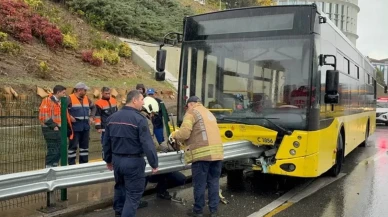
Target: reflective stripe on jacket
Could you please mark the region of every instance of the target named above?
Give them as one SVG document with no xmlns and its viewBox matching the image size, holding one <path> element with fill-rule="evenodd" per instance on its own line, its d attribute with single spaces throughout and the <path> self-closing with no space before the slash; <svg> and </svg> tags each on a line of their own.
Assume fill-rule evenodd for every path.
<svg viewBox="0 0 388 217">
<path fill-rule="evenodd" d="M 48 127 L 52 129 L 56 127 L 61 127 L 61 107 L 60 100 L 58 103 L 55 98 L 51 93 L 49 96 L 43 99 L 41 104 L 39 108 L 39 119 L 42 126 L 44 126 Z M 70 139 L 74 138 L 73 137 L 73 131 L 72 124 L 70 120 L 70 116 L 68 110 L 66 114 L 68 126 L 68 130 L 70 130 Z"/>
<path fill-rule="evenodd" d="M 95 128 L 98 129 L 105 129 L 107 118 L 114 113 L 118 111 L 117 104 L 117 100 L 112 97 L 111 96 L 109 100 L 104 99 L 100 99 L 95 102 L 97 109 L 96 108 L 95 123 Z"/>
<path fill-rule="evenodd" d="M 73 116 L 76 120 L 77 121 L 73 123 L 73 130 L 76 131 L 90 130 L 89 120 L 89 116 L 90 106 L 89 101 L 87 96 L 84 96 L 81 104 L 80 99 L 78 99 L 74 94 L 70 94 L 72 95 L 69 95 L 71 105 L 68 110 L 69 110 L 70 115 Z"/>
<path fill-rule="evenodd" d="M 49 96 L 43 99 L 41 104 L 39 108 L 39 118 L 41 125 L 48 126 L 53 128 L 57 126 L 60 127 L 61 125 L 61 109 L 60 102 L 56 101 L 54 96 L 50 94 Z"/>
<path fill-rule="evenodd" d="M 201 104 L 199 103 L 192 109 L 187 111 L 185 115 L 181 126 L 179 130 L 173 133 L 173 138 L 179 141 L 182 141 L 185 145 L 185 159 L 186 163 L 189 163 L 199 161 L 214 161 L 223 160 L 224 155 L 223 149 L 223 145 L 219 129 L 217 123 L 216 119 L 212 113 Z"/>
</svg>

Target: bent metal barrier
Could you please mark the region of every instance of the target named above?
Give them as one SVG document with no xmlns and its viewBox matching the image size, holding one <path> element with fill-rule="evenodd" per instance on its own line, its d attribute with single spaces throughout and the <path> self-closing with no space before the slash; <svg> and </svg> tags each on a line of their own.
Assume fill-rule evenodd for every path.
<svg viewBox="0 0 388 217">
<path fill-rule="evenodd" d="M 0 176 L 0 200 L 8 199 L 40 192 L 51 192 L 57 189 L 61 189 L 78 186 L 94 184 L 104 182 L 113 181 L 114 179 L 113 172 L 107 169 L 105 162 L 97 162 L 95 163 L 91 163 L 76 165 L 50 168 L 34 171 L 17 173 Z M 237 141 L 235 142 L 224 143 L 224 161 L 232 160 L 242 158 L 257 157 L 262 152 L 262 148 L 252 145 L 252 143 L 248 141 Z M 190 168 L 191 165 L 185 165 L 184 160 L 184 154 L 181 150 L 180 152 L 175 152 L 159 154 L 159 170 L 158 174 L 162 173 L 166 173 L 174 171 L 178 171 Z M 151 175 L 151 169 L 148 163 L 145 171 L 146 175 Z"/>
</svg>

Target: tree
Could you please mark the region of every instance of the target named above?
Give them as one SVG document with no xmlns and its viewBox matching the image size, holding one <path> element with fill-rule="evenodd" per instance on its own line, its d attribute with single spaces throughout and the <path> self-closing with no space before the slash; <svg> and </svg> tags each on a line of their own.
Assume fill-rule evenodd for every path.
<svg viewBox="0 0 388 217">
<path fill-rule="evenodd" d="M 382 71 L 378 68 L 376 66 L 376 82 L 381 85 L 385 86 L 386 84 L 384 80 L 384 75 Z"/>
</svg>

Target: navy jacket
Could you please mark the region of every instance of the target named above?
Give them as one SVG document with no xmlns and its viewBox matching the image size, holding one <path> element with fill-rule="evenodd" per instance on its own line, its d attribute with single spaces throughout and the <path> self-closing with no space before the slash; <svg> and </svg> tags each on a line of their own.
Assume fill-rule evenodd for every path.
<svg viewBox="0 0 388 217">
<path fill-rule="evenodd" d="M 108 117 L 103 140 L 103 146 L 104 160 L 107 164 L 112 162 L 112 154 L 130 155 L 131 154 L 145 154 L 149 163 L 152 168 L 158 168 L 158 159 L 154 144 L 149 130 L 147 121 L 145 117 L 141 115 L 139 111 L 132 107 L 125 106 L 119 111 Z"/>
<path fill-rule="evenodd" d="M 153 98 L 158 102 L 159 108 L 158 114 L 154 116 L 152 120 L 154 128 L 159 129 L 164 127 L 163 124 L 163 117 L 161 105 L 162 100 L 161 100 L 157 98 Z"/>
</svg>

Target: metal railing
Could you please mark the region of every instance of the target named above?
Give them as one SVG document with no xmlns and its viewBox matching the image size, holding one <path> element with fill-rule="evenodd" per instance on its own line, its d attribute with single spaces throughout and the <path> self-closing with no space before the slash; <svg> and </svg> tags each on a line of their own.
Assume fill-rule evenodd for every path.
<svg viewBox="0 0 388 217">
<path fill-rule="evenodd" d="M 15 99 L 13 98 L 4 98 L 0 99 L 0 175 L 36 170 L 45 168 L 46 153 L 51 150 L 48 149 L 42 133 L 42 129 L 38 118 L 39 106 L 42 100 L 39 96 L 29 96 Z M 89 160 L 101 159 L 101 154 L 102 148 L 100 140 L 101 134 L 92 128 L 90 132 L 89 156 Z M 67 138 L 62 139 L 67 140 Z"/>
<path fill-rule="evenodd" d="M 57 189 L 62 189 L 72 187 L 92 184 L 110 181 L 114 180 L 113 172 L 107 170 L 105 162 L 97 162 L 95 163 L 91 163 L 76 165 L 51 168 L 34 171 L 9 174 L 0 176 L 0 200 L 8 199 L 40 192 L 52 192 Z M 224 143 L 224 161 L 232 160 L 241 158 L 258 157 L 258 154 L 262 152 L 263 147 L 259 147 L 252 145 L 252 143 L 247 141 Z M 185 165 L 184 160 L 184 153 L 182 152 L 176 152 L 161 154 L 159 156 L 159 173 L 166 173 L 174 171 L 178 171 L 190 168 L 190 165 Z M 145 171 L 146 175 L 151 175 L 151 169 L 148 163 Z"/>
</svg>

